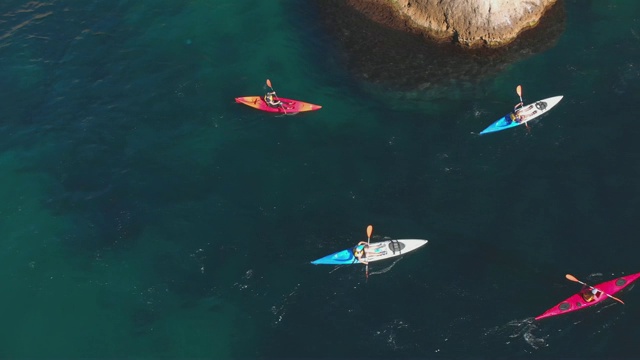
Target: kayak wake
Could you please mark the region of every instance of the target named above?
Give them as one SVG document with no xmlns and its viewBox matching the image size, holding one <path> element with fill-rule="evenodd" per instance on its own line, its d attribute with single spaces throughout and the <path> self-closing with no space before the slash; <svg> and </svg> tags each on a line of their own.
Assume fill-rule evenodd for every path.
<svg viewBox="0 0 640 360">
<path fill-rule="evenodd" d="M 549 346 L 546 340 L 549 336 L 535 336 L 534 331 L 538 329 L 538 327 L 533 317 L 520 320 L 513 320 L 504 325 L 492 328 L 485 332 L 484 336 L 497 336 L 506 340 L 505 344 L 510 345 L 515 340 L 513 339 L 521 338 L 530 346 L 534 349 L 537 350 L 541 348 Z"/>
</svg>

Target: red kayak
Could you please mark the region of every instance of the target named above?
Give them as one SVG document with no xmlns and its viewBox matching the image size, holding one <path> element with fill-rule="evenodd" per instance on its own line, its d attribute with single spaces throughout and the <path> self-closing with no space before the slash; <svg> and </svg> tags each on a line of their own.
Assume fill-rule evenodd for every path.
<svg viewBox="0 0 640 360">
<path fill-rule="evenodd" d="M 633 274 L 624 276 L 595 285 L 592 287 L 598 290 L 588 302 L 583 294 L 589 295 L 593 292 L 588 288 L 568 298 L 535 318 L 537 320 L 553 316 L 561 315 L 566 313 L 583 309 L 601 302 L 609 297 L 605 294 L 613 295 L 631 284 L 640 277 L 640 273 Z"/>
<path fill-rule="evenodd" d="M 249 96 L 245 97 L 234 98 L 236 102 L 264 111 L 285 114 L 292 114 L 300 112 L 319 110 L 321 106 L 296 100 L 281 98 L 277 98 L 282 102 L 282 106 L 273 107 L 268 104 L 259 96 Z"/>
</svg>

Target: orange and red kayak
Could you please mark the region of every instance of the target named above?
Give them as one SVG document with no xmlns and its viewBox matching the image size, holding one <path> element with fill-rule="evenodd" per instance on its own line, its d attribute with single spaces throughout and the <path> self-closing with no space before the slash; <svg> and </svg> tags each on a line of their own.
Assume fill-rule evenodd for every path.
<svg viewBox="0 0 640 360">
<path fill-rule="evenodd" d="M 322 106 L 296 100 L 283 98 L 277 98 L 282 102 L 282 106 L 273 107 L 268 104 L 259 96 L 248 96 L 246 97 L 239 97 L 235 98 L 236 102 L 249 106 L 256 109 L 269 112 L 287 114 L 291 114 L 300 112 L 313 111 L 320 109 Z"/>
<path fill-rule="evenodd" d="M 608 298 L 605 294 L 613 295 L 631 284 L 640 277 L 640 273 L 634 273 L 636 274 L 627 275 L 592 286 L 599 291 L 590 302 L 586 302 L 581 293 L 575 294 L 535 318 L 535 320 L 539 320 L 545 318 L 564 314 L 570 312 L 583 309 L 601 302 Z"/>
</svg>

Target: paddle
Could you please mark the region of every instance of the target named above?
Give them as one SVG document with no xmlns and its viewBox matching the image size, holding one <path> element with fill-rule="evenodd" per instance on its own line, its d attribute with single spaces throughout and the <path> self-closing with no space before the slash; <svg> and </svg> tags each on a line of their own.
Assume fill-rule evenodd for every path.
<svg viewBox="0 0 640 360">
<path fill-rule="evenodd" d="M 266 80 L 266 84 L 275 94 L 275 91 L 272 86 L 271 83 L 270 79 L 268 79 Z M 286 110 L 281 101 L 280 106 L 286 115 L 287 114 Z M 280 101 L 276 94 L 273 95 Z"/>
<path fill-rule="evenodd" d="M 373 227 L 372 225 L 368 225 L 367 230 L 367 236 L 368 238 L 367 243 L 369 246 L 371 235 L 372 235 Z M 366 269 L 366 273 L 365 271 L 366 277 L 367 280 L 368 278 L 368 262 L 367 260 Z"/>
<path fill-rule="evenodd" d="M 595 289 L 596 290 L 621 303 L 622 304 L 624 304 L 625 303 L 621 300 L 596 288 L 593 287 L 577 279 L 577 278 L 570 274 L 566 274 L 566 278 L 571 281 L 577 282 L 583 285 L 588 287 L 593 290 Z"/>
<path fill-rule="evenodd" d="M 516 92 L 520 99 L 520 104 L 518 105 L 521 105 L 521 110 L 523 106 L 522 91 L 522 86 L 520 85 L 519 84 L 516 88 Z M 527 122 L 524 123 L 528 131 L 530 131 L 529 127 L 528 126 Z"/>
</svg>

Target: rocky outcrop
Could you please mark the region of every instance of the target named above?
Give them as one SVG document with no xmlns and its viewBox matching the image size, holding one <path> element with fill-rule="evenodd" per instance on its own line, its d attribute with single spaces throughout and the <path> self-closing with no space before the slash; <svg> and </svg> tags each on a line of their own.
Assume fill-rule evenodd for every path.
<svg viewBox="0 0 640 360">
<path fill-rule="evenodd" d="M 547 10 L 536 26 L 519 34 L 513 41 L 495 47 L 497 30 L 492 30 L 486 34 L 479 41 L 491 46 L 471 46 L 470 40 L 453 46 L 449 42 L 471 39 L 463 28 L 456 28 L 456 32 L 444 26 L 437 35 L 433 31 L 428 34 L 403 15 L 399 16 L 398 9 L 405 3 L 417 13 L 418 0 L 316 0 L 314 3 L 329 33 L 333 34 L 348 69 L 354 76 L 367 82 L 384 84 L 386 88 L 411 89 L 436 89 L 441 85 L 466 83 L 470 84 L 496 74 L 512 63 L 552 48 L 564 30 L 566 19 L 563 1 L 559 0 Z M 444 7 L 466 0 L 440 0 Z M 535 0 L 513 0 L 519 4 L 535 3 Z M 474 2 L 498 3 L 498 0 L 477 0 Z M 453 17 L 447 17 L 448 24 L 453 24 Z M 497 8 L 491 6 L 491 13 L 496 12 Z M 429 41 L 433 38 L 447 41 Z M 510 36 L 516 36 L 513 29 Z M 455 7 L 451 7 L 449 11 L 455 11 Z"/>
<path fill-rule="evenodd" d="M 348 0 L 349 5 L 373 20 L 393 28 L 410 29 L 414 32 L 421 33 L 433 39 L 450 41 L 466 47 L 476 47 L 481 46 L 496 47 L 510 43 L 523 31 L 536 26 L 546 10 L 556 3 L 556 0 L 396 0 Z"/>
</svg>

